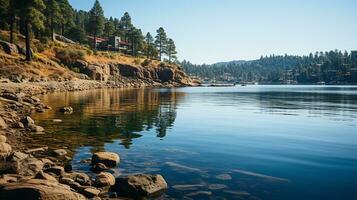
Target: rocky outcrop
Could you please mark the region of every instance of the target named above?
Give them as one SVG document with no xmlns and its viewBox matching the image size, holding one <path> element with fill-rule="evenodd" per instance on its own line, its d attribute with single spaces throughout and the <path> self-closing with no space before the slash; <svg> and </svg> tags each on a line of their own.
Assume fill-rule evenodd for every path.
<svg viewBox="0 0 357 200">
<path fill-rule="evenodd" d="M 6 157 L 10 155 L 12 151 L 12 147 L 7 143 L 3 142 L 0 142 L 0 159 L 6 158 Z"/>
<path fill-rule="evenodd" d="M 86 198 L 82 195 L 71 191 L 69 187 L 54 181 L 35 179 L 26 180 L 16 183 L 9 183 L 3 184 L 0 190 L 0 199 L 16 199 L 37 200 L 39 199 L 44 200 L 85 200 Z"/>
<path fill-rule="evenodd" d="M 14 54 L 18 54 L 19 52 L 17 46 L 15 44 L 11 44 L 11 43 L 0 40 L 0 44 L 5 52 L 8 54 L 12 55 Z"/>
<path fill-rule="evenodd" d="M 108 167 L 114 167 L 118 165 L 120 161 L 120 158 L 118 154 L 111 152 L 96 152 L 98 153 L 94 153 L 92 157 L 92 165 L 97 165 L 95 164 L 101 163 Z"/>
</svg>

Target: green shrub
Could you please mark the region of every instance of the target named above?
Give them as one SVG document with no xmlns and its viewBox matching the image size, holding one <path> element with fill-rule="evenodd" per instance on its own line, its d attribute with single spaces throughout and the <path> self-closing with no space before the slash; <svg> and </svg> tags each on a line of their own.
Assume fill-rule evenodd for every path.
<svg viewBox="0 0 357 200">
<path fill-rule="evenodd" d="M 141 64 L 141 66 L 145 67 L 149 65 L 149 64 L 153 61 L 149 59 L 145 59 Z"/>
<path fill-rule="evenodd" d="M 71 69 L 71 70 L 77 73 L 80 73 L 80 69 L 76 67 L 72 68 Z"/>
<path fill-rule="evenodd" d="M 72 49 L 66 48 L 61 48 L 55 47 L 57 48 L 54 48 L 56 58 L 60 60 L 63 64 L 70 66 L 71 66 L 78 60 L 83 60 L 85 55 L 85 52 L 81 50 Z"/>
</svg>

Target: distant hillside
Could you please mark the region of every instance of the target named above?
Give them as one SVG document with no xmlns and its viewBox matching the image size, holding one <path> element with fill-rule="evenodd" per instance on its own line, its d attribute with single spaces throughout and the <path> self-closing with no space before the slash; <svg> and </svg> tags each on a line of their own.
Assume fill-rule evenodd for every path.
<svg viewBox="0 0 357 200">
<path fill-rule="evenodd" d="M 329 84 L 357 84 L 357 51 L 353 51 L 349 53 L 335 50 L 336 51 L 320 52 L 306 56 L 291 56 L 287 55 L 281 56 L 277 56 L 273 55 L 268 57 L 262 57 L 258 60 L 246 61 L 240 61 L 222 62 L 210 65 L 196 65 L 184 60 L 181 64 L 185 72 L 193 76 L 196 76 L 207 82 L 252 82 L 282 84 L 320 84 L 324 83 Z"/>
</svg>

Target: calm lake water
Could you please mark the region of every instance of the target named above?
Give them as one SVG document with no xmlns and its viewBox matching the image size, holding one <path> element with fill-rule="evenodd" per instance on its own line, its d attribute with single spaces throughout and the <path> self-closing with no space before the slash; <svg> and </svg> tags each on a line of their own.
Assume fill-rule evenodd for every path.
<svg viewBox="0 0 357 200">
<path fill-rule="evenodd" d="M 71 93 L 59 93 L 42 96 L 43 101 L 54 108 L 50 112 L 33 115 L 46 130 L 46 135 L 34 136 L 34 144 L 39 146 L 51 144 L 62 148 L 64 146 L 71 150 L 74 156 L 72 163 L 76 170 L 89 171 L 89 166 L 79 161 L 92 157 L 92 152 L 103 150 L 120 153 L 121 159 L 120 166 L 111 171 L 115 176 L 139 173 L 162 174 L 169 185 L 169 190 L 161 199 L 171 198 L 180 199 L 223 199 L 314 200 L 319 199 L 330 200 L 357 200 L 357 87 L 341 86 L 251 86 L 239 87 L 215 88 L 141 89 L 136 90 L 114 89 L 96 90 Z M 68 105 L 74 108 L 73 115 L 65 115 L 55 111 L 59 108 Z M 53 119 L 63 119 L 61 123 L 52 122 Z"/>
</svg>

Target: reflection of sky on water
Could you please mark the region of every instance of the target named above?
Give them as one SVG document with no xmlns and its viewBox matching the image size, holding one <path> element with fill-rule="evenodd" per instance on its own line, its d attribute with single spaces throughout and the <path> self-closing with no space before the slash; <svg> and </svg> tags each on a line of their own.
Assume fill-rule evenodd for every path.
<svg viewBox="0 0 357 200">
<path fill-rule="evenodd" d="M 105 150 L 117 152 L 121 155 L 122 164 L 111 171 L 114 175 L 140 173 L 162 173 L 171 187 L 167 193 L 167 197 L 201 199 L 356 199 L 357 181 L 357 130 L 356 126 L 357 112 L 357 87 L 301 86 L 241 86 L 228 88 L 192 88 L 137 90 L 99 90 L 90 92 L 74 93 L 58 96 L 49 95 L 43 98 L 54 108 L 69 104 L 75 108 L 74 115 L 64 116 L 54 111 L 35 116 L 49 133 L 38 138 L 38 142 L 66 145 L 75 151 L 74 168 L 85 171 L 89 169 L 88 165 L 80 163 L 81 159 L 89 158 L 94 150 Z M 64 123 L 54 124 L 50 119 L 62 118 Z M 221 175 L 230 175 L 230 180 L 216 179 Z"/>
</svg>

